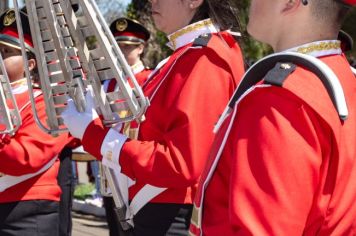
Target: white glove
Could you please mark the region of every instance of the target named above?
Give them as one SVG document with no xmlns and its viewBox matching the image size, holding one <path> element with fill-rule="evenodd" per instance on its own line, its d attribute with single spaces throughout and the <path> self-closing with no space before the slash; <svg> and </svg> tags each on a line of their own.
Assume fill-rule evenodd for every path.
<svg viewBox="0 0 356 236">
<path fill-rule="evenodd" d="M 85 97 L 86 101 L 86 108 L 84 112 L 78 112 L 74 104 L 73 100 L 69 98 L 67 102 L 68 103 L 66 108 L 62 113 L 61 115 L 64 121 L 64 123 L 68 129 L 72 136 L 77 138 L 82 139 L 85 131 L 87 127 L 91 122 L 97 118 L 98 118 L 98 115 L 95 109 L 94 98 L 92 89 L 89 87 L 88 89 Z"/>
</svg>

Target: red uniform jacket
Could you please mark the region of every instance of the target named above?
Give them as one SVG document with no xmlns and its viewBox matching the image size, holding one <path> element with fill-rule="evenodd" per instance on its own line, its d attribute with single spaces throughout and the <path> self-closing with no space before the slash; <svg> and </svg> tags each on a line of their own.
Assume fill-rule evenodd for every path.
<svg viewBox="0 0 356 236">
<path fill-rule="evenodd" d="M 137 81 L 139 85 L 143 85 L 146 80 L 149 76 L 152 71 L 152 70 L 147 68 L 143 68 L 143 70 L 139 72 L 134 74 Z"/>
<path fill-rule="evenodd" d="M 151 73 L 153 71 L 150 69 L 143 66 L 142 61 L 139 66 L 137 66 L 134 68 L 132 68 L 134 75 L 139 85 L 142 86 Z M 115 90 L 116 84 L 116 80 L 114 79 L 112 79 L 105 82 L 104 86 L 106 91 L 111 92 Z M 131 86 L 133 86 L 132 84 Z"/>
<path fill-rule="evenodd" d="M 243 73 L 243 61 L 240 48 L 231 35 L 227 33 L 220 33 L 221 37 L 214 33 L 207 46 L 199 46 L 193 47 L 191 42 L 176 49 L 164 66 L 159 69 L 143 86 L 144 93 L 150 98 L 151 103 L 145 115 L 147 119 L 140 125 L 138 140 L 129 140 L 124 144 L 120 153 L 119 163 L 124 174 L 135 180 L 136 184 L 129 189 L 130 200 L 146 183 L 158 187 L 164 187 L 168 189 L 153 199 L 152 202 L 167 203 L 192 203 L 196 190 L 197 183 L 206 161 L 209 149 L 215 135 L 211 131 L 215 123 L 235 88 Z M 84 133 L 83 145 L 86 150 L 95 156 L 100 157 L 100 145 L 108 129 L 101 129 L 97 122 L 92 122 Z"/>
<path fill-rule="evenodd" d="M 234 111 L 225 121 L 218 133 L 212 149 L 208 165 L 202 177 L 195 203 L 195 210 L 192 218 L 191 233 L 195 235 L 320 235 L 356 235 L 356 229 L 356 79 L 343 55 L 330 55 L 321 58 L 337 75 L 343 87 L 349 111 L 349 118 L 344 122 L 340 120 L 328 94 L 319 79 L 313 74 L 300 67 L 285 81 L 284 88 L 273 86 L 256 88 L 237 104 Z M 293 91 L 300 91 L 298 96 Z"/>
<path fill-rule="evenodd" d="M 63 148 L 70 140 L 67 134 L 63 134 L 56 138 L 42 131 L 35 122 L 33 113 L 29 102 L 28 91 L 23 92 L 15 95 L 18 106 L 21 110 L 22 124 L 16 133 L 9 141 L 4 142 L 0 149 L 0 172 L 6 175 L 19 177 L 24 175 L 36 173 L 57 156 Z M 0 203 L 28 200 L 50 200 L 59 201 L 61 191 L 57 183 L 57 176 L 59 165 L 58 159 L 49 169 L 33 177 L 11 187 L 0 193 Z M 36 98 L 36 104 L 39 116 L 42 122 L 45 123 L 45 104 L 42 94 Z"/>
<path fill-rule="evenodd" d="M 131 67 L 133 73 L 138 84 L 138 85 L 142 87 L 144 83 L 152 72 L 152 70 L 144 66 L 141 60 L 138 64 Z M 123 133 L 128 135 L 128 137 L 133 139 L 137 139 L 137 136 L 139 124 L 135 121 L 130 122 L 132 123 L 127 123 L 125 124 L 123 129 Z M 104 90 L 107 92 L 112 92 L 120 88 L 117 88 L 117 84 L 116 79 L 111 79 L 104 82 Z M 129 80 L 131 86 L 134 87 L 130 79 L 130 82 Z"/>
</svg>

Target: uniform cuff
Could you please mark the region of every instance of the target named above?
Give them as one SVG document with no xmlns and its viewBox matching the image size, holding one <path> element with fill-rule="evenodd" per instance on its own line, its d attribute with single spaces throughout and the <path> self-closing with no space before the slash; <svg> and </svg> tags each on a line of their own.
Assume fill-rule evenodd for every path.
<svg viewBox="0 0 356 236">
<path fill-rule="evenodd" d="M 110 128 L 105 127 L 102 123 L 101 119 L 97 118 L 89 124 L 85 131 L 83 136 L 82 143 L 84 150 L 86 151 L 95 157 L 99 160 L 102 160 L 101 149 L 102 144 L 105 137 L 108 132 L 109 132 Z"/>
<path fill-rule="evenodd" d="M 101 148 L 101 153 L 103 157 L 102 164 L 112 169 L 114 169 L 120 172 L 121 172 L 121 167 L 119 163 L 119 158 L 122 147 L 126 141 L 128 137 L 120 133 L 114 129 L 110 129 L 102 143 Z"/>
</svg>

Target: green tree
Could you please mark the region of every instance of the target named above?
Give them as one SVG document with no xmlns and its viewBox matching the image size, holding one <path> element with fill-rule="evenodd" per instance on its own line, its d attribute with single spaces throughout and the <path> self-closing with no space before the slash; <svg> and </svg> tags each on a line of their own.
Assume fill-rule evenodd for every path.
<svg viewBox="0 0 356 236">
<path fill-rule="evenodd" d="M 153 22 L 150 11 L 150 5 L 148 1 L 136 0 L 132 0 L 131 4 L 128 5 L 127 10 L 127 17 L 138 20 L 140 22 L 150 31 L 151 35 L 145 50 L 145 54 L 143 59 L 146 65 L 152 68 L 154 68 L 161 60 L 165 58 L 171 54 L 171 50 L 165 45 L 167 40 L 164 34 L 156 29 Z"/>
<path fill-rule="evenodd" d="M 356 42 L 356 8 L 354 7 L 350 12 L 346 18 L 344 24 L 342 28 L 346 32 L 352 37 L 354 42 Z M 349 56 L 354 56 L 352 57 L 356 58 L 356 46 L 355 43 L 352 52 L 348 53 Z"/>
<path fill-rule="evenodd" d="M 240 21 L 241 27 L 242 39 L 242 45 L 241 45 L 243 49 L 244 55 L 248 63 L 250 64 L 261 58 L 266 55 L 272 52 L 272 49 L 267 45 L 259 42 L 250 37 L 247 32 L 246 27 L 248 20 L 248 15 L 250 0 L 241 0 L 240 2 L 239 0 L 237 5 L 239 10 L 239 14 L 238 17 Z"/>
<path fill-rule="evenodd" d="M 151 38 L 148 45 L 144 59 L 146 63 L 151 66 L 155 66 L 159 61 L 168 56 L 172 51 L 167 47 L 165 45 L 167 41 L 165 35 L 154 27 L 150 12 L 150 6 L 148 1 L 132 0 L 131 4 L 128 5 L 127 12 L 127 16 L 131 18 L 136 19 L 145 25 L 151 33 Z M 249 0 L 243 0 L 239 2 L 238 6 L 240 10 L 239 13 L 239 17 L 241 21 L 243 38 L 242 41 L 242 45 L 245 55 L 246 59 L 249 61 L 254 61 L 272 51 L 269 47 L 254 40 L 247 36 L 245 27 L 247 21 L 248 9 Z"/>
</svg>

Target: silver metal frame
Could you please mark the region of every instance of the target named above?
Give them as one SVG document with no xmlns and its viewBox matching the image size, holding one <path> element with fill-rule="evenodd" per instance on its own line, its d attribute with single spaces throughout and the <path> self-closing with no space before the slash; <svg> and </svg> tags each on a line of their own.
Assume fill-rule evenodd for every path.
<svg viewBox="0 0 356 236">
<path fill-rule="evenodd" d="M 145 97 L 109 28 L 96 4 L 93 0 L 25 0 L 38 67 L 42 92 L 45 97 L 47 118 L 47 125 L 41 123 L 37 115 L 31 82 L 30 74 L 28 70 L 27 60 L 25 59 L 26 75 L 31 95 L 31 102 L 37 124 L 46 132 L 54 136 L 61 132 L 66 131 L 60 114 L 65 108 L 68 94 L 73 100 L 79 113 L 85 110 L 85 92 L 88 85 L 92 86 L 98 113 L 102 115 L 104 124 L 109 127 L 117 123 L 129 122 L 135 120 L 139 122 L 144 119 L 144 114 L 149 104 L 149 100 Z M 114 170 L 102 165 L 102 176 L 107 182 L 112 194 L 121 226 L 125 231 L 133 227 L 132 214 L 128 213 L 129 209 L 124 200 L 114 176 Z M 27 59 L 17 1 L 13 0 L 16 11 L 16 14 L 23 56 Z M 119 88 L 113 92 L 106 92 L 102 85 L 105 80 L 110 80 L 115 78 Z M 87 46 L 87 38 L 95 38 L 96 44 L 93 49 Z M 74 12 L 72 4 L 77 4 L 78 10 Z M 103 193 L 108 192 L 106 188 Z"/>
<path fill-rule="evenodd" d="M 14 95 L 13 95 L 10 83 L 1 53 L 0 54 L 0 71 L 1 69 L 0 78 L 0 109 L 1 125 L 3 125 L 5 129 L 4 130 L 0 130 L 0 134 L 8 134 L 13 136 L 21 125 L 22 124 L 22 120 Z"/>
</svg>

